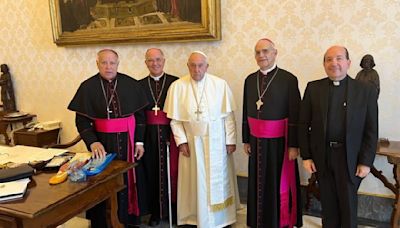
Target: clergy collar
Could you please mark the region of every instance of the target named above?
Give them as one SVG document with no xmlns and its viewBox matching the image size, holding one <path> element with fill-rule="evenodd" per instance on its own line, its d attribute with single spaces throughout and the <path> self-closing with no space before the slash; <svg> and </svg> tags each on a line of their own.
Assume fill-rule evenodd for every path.
<svg viewBox="0 0 400 228">
<path fill-rule="evenodd" d="M 164 74 L 164 72 L 161 72 L 163 73 L 158 76 L 154 76 L 150 74 L 149 75 L 150 77 L 156 81 L 159 81 L 160 79 Z"/>
<path fill-rule="evenodd" d="M 102 80 L 107 83 L 110 83 L 115 82 L 116 78 L 117 79 L 118 76 L 118 72 L 117 74 L 114 78 L 110 80 L 103 78 L 100 74 L 99 72 L 99 76 L 101 79 Z"/>
<path fill-rule="evenodd" d="M 347 81 L 347 76 L 348 78 L 347 74 L 346 77 L 345 77 L 341 80 L 333 80 L 329 79 L 330 81 L 330 85 L 336 86 L 340 86 L 345 84 Z"/>
<path fill-rule="evenodd" d="M 276 68 L 277 64 L 275 62 L 274 65 L 270 68 L 266 70 L 264 70 L 260 69 L 260 72 L 265 75 L 266 75 L 270 72 Z"/>
</svg>

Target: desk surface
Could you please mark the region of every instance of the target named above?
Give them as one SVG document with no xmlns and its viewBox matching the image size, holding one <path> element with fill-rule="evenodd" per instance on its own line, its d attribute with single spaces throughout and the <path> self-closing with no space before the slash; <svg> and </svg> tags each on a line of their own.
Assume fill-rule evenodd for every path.
<svg viewBox="0 0 400 228">
<path fill-rule="evenodd" d="M 380 143 L 378 145 L 377 153 L 378 155 L 389 156 L 393 157 L 400 158 L 400 141 L 390 141 L 389 145 L 387 145 Z"/>
<path fill-rule="evenodd" d="M 28 115 L 24 115 L 19 117 L 6 117 L 2 116 L 0 119 L 0 121 L 7 123 L 24 122 L 22 121 L 30 120 L 35 117 L 37 116 L 34 114 L 26 114 Z"/>
<path fill-rule="evenodd" d="M 76 215 L 84 211 L 107 198 L 110 197 L 110 192 L 114 193 L 124 188 L 122 174 L 135 165 L 122 161 L 113 161 L 103 172 L 98 175 L 90 177 L 86 182 L 78 183 L 73 183 L 68 180 L 62 184 L 54 185 L 49 185 L 48 180 L 55 173 L 42 173 L 35 175 L 29 184 L 27 192 L 23 199 L 6 203 L 0 203 L 0 215 L 3 215 L 15 218 L 19 225 L 31 224 L 31 227 L 41 226 L 44 224 L 53 226 L 61 224 Z M 118 182 L 114 181 L 118 178 Z"/>
</svg>

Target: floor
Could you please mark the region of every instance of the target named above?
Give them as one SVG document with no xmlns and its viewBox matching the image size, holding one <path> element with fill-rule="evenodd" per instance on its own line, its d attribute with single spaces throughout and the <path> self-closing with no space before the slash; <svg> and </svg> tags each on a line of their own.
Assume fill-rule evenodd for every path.
<svg viewBox="0 0 400 228">
<path fill-rule="evenodd" d="M 89 221 L 83 218 L 77 217 L 75 217 L 66 223 L 58 227 L 59 228 L 86 228 L 90 227 L 90 225 Z M 306 215 L 304 215 L 303 218 L 304 228 L 320 228 L 322 227 L 321 223 L 321 219 L 317 217 Z M 239 210 L 237 216 L 238 221 L 231 227 L 234 228 L 246 228 L 246 208 L 244 205 L 243 209 Z M 169 223 L 165 222 L 163 222 L 156 228 L 168 228 Z M 370 228 L 375 227 L 373 228 L 382 227 L 380 226 L 369 226 L 359 225 L 358 228 Z M 147 228 L 151 226 L 142 225 L 141 228 Z"/>
</svg>

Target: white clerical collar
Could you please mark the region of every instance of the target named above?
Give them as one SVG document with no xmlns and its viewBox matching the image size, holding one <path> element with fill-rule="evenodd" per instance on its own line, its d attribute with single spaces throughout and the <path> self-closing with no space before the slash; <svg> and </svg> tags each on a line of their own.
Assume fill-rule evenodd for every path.
<svg viewBox="0 0 400 228">
<path fill-rule="evenodd" d="M 275 62 L 274 65 L 270 68 L 266 70 L 264 70 L 260 69 L 260 72 L 265 75 L 275 69 L 277 65 Z"/>
<path fill-rule="evenodd" d="M 164 72 L 163 72 L 158 76 L 154 76 L 150 74 L 150 77 L 156 81 L 159 81 L 160 79 L 164 74 Z"/>
<path fill-rule="evenodd" d="M 331 80 L 333 85 L 336 86 L 340 86 L 342 82 L 345 83 L 347 78 L 347 74 L 345 77 L 339 80 L 335 80 L 329 79 Z"/>
</svg>

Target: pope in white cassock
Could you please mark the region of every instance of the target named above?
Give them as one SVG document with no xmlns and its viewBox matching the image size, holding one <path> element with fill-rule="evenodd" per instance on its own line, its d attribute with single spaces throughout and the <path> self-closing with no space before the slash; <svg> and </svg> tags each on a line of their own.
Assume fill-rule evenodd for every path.
<svg viewBox="0 0 400 228">
<path fill-rule="evenodd" d="M 227 83 L 223 80 L 206 72 L 208 67 L 207 56 L 199 51 L 191 53 L 187 64 L 190 74 L 181 78 L 173 83 L 169 88 L 164 108 L 168 118 L 172 119 L 171 126 L 176 143 L 183 156 L 179 156 L 177 203 L 177 221 L 178 225 L 188 224 L 206 228 L 227 226 L 236 222 L 236 210 L 240 204 L 232 153 L 236 150 L 236 136 L 235 121 L 233 112 L 236 108 L 232 93 Z"/>
</svg>

